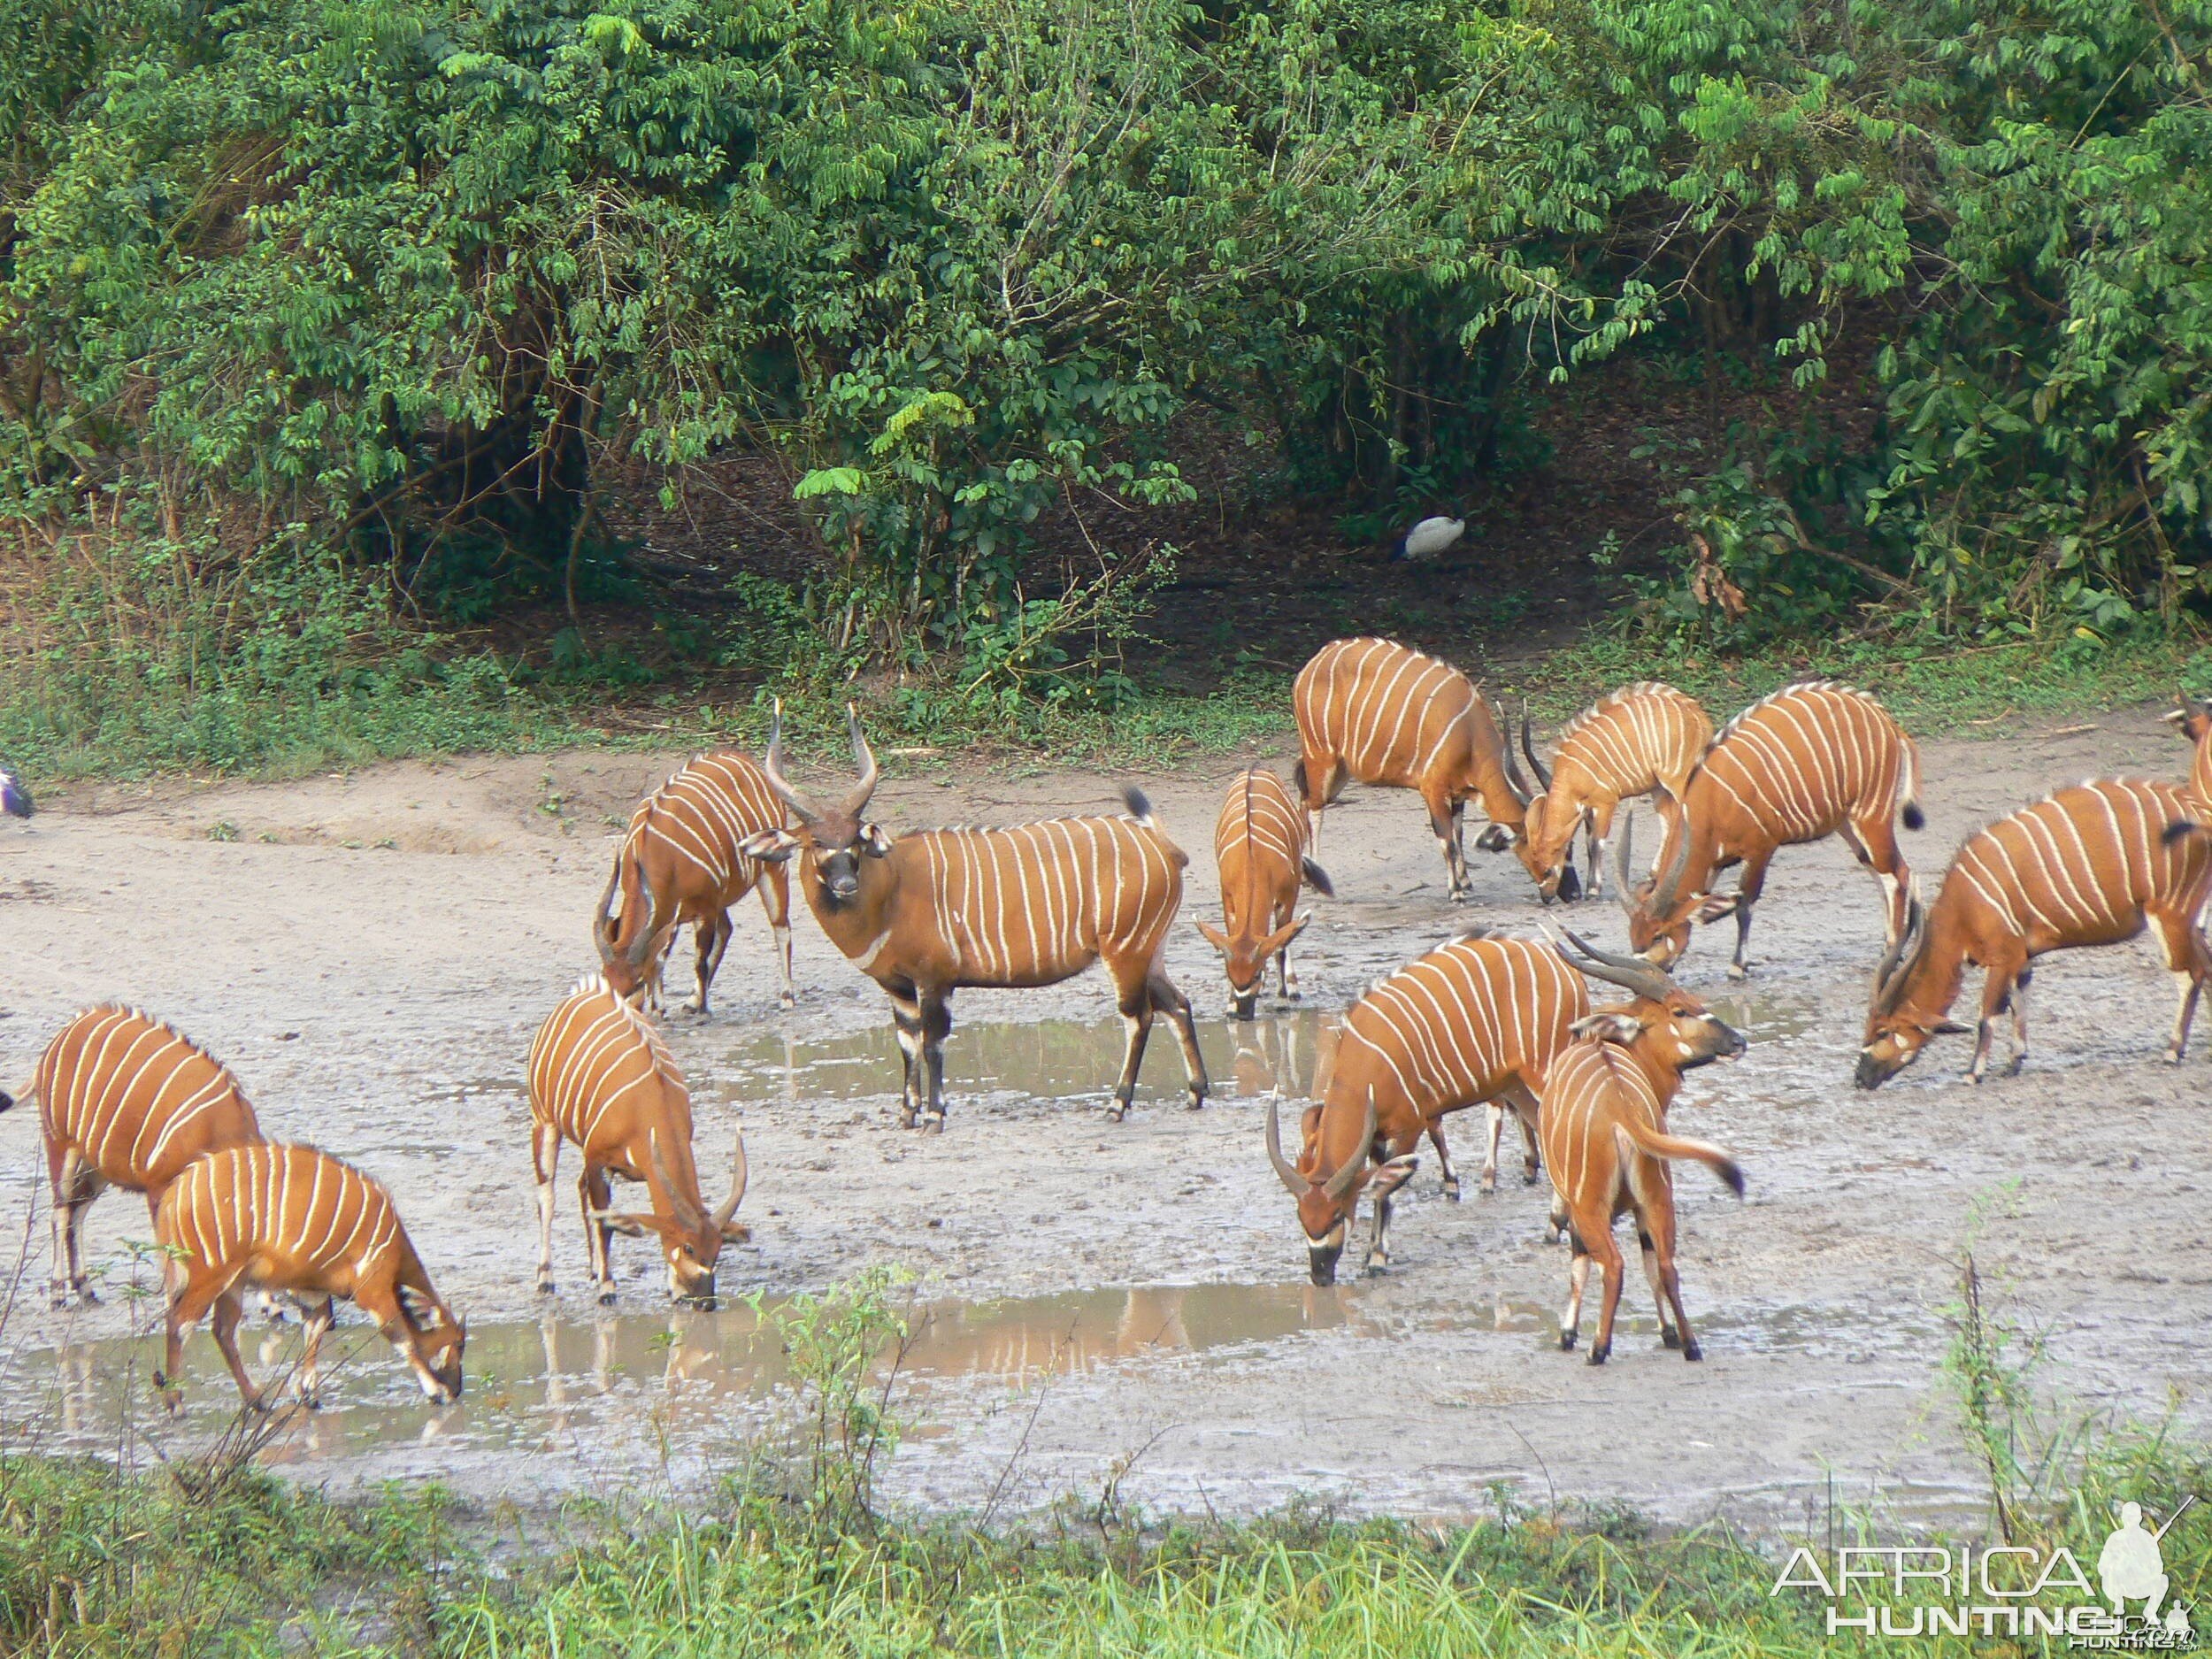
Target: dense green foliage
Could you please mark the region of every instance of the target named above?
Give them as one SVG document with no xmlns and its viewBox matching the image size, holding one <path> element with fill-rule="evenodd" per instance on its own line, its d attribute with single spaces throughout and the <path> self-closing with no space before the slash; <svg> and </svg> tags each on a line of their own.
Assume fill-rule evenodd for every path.
<svg viewBox="0 0 2212 1659">
<path fill-rule="evenodd" d="M 473 623 L 515 597 L 619 594 L 619 562 L 594 511 L 611 462 L 649 461 L 680 495 L 692 464 L 735 450 L 776 457 L 822 559 L 800 607 L 818 657 L 941 671 L 967 695 L 1007 705 L 1079 690 L 1064 668 L 1110 646 L 1172 551 L 1091 536 L 1094 509 L 1183 500 L 1192 431 L 1256 446 L 1253 486 L 1332 498 L 1367 535 L 1536 459 L 1548 388 L 1638 354 L 1708 391 L 1703 429 L 1666 432 L 1682 545 L 1642 614 L 1723 645 L 1841 624 L 1985 638 L 2176 624 L 2212 581 L 2205 482 L 2212 245 L 2208 0 L 2051 0 L 1998 12 L 1951 0 L 1501 0 L 1476 9 L 1427 0 L 1086 1 L 452 0 L 0 0 L 11 50 L 0 83 L 0 508 L 27 527 L 17 613 L 60 610 L 87 585 L 80 552 L 101 524 L 198 574 L 279 547 L 342 556 L 357 593 L 412 622 Z M 140 638 L 42 636 L 30 656 L 78 672 Z M 81 744 L 110 717 L 98 710 L 58 727 Z"/>
</svg>

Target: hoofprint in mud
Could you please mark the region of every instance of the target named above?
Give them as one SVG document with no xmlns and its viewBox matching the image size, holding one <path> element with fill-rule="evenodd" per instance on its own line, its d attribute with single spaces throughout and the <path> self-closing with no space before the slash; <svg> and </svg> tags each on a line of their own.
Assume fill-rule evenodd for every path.
<svg viewBox="0 0 2212 1659">
<path fill-rule="evenodd" d="M 1500 1480 L 1532 1497 L 1628 1502 L 1667 1517 L 1800 1515 L 1829 1495 L 1966 1494 L 1972 1480 L 1939 1374 L 1959 1256 L 1970 1238 L 1987 1294 L 2049 1335 L 2048 1381 L 2085 1403 L 2203 1421 L 2212 1294 L 2208 1044 L 2176 1070 L 2160 1054 L 2171 992 L 2149 943 L 2049 957 L 2037 972 L 2037 1049 L 2026 1074 L 1963 1087 L 1967 1041 L 1947 1038 L 1878 1095 L 1850 1087 L 1882 921 L 1847 851 L 1835 841 L 1783 853 L 1747 986 L 1727 983 L 1724 940 L 1701 940 L 1679 977 L 1752 1041 L 1743 1059 L 1692 1077 L 1671 1122 L 1738 1155 L 1749 1196 L 1683 1182 L 1681 1258 L 1696 1288 L 1702 1365 L 1664 1353 L 1633 1274 L 1612 1363 L 1594 1371 L 1545 1345 L 1565 1260 L 1544 1230 L 1549 1192 L 1506 1177 L 1494 1197 L 1446 1203 L 1429 1158 L 1399 1194 L 1398 1248 L 1387 1274 L 1322 1293 L 1304 1285 L 1306 1248 L 1263 1146 L 1265 1062 L 1303 1023 L 1224 1024 L 1216 956 L 1193 923 L 1219 911 L 1206 835 L 1237 757 L 1191 776 L 1135 779 L 1193 860 L 1166 965 L 1198 999 L 1220 1098 L 1188 1112 L 1172 1044 L 1153 1054 L 1127 1123 L 1105 1121 L 1120 1026 L 1102 974 L 1033 991 L 968 992 L 945 1056 L 952 1125 L 933 1138 L 897 1128 L 898 1071 L 883 997 L 802 917 L 796 1010 L 781 1015 L 772 940 L 752 905 L 740 907 L 712 1022 L 670 1021 L 709 1160 L 745 1126 L 753 1240 L 723 1254 L 723 1291 L 812 1289 L 877 1261 L 913 1268 L 931 1295 L 977 1300 L 1108 1286 L 1258 1285 L 1255 1296 L 1338 1298 L 1248 1340 L 1185 1349 L 1174 1293 L 1133 1294 L 1119 1357 L 1014 1400 L 999 1382 L 932 1396 L 939 1432 L 901 1458 L 895 1483 L 918 1498 L 978 1502 L 1015 1453 L 1032 1493 L 1091 1484 L 1141 1446 L 1124 1493 L 1188 1507 L 1253 1508 L 1311 1491 L 1361 1507 L 1466 1513 Z M 535 1026 L 595 959 L 588 918 L 629 807 L 677 758 L 577 752 L 526 759 L 398 765 L 292 784 L 57 794 L 30 825 L 0 826 L 0 1087 L 27 1079 L 44 1040 L 82 1005 L 122 997 L 165 1017 L 238 1071 L 272 1135 L 311 1141 L 385 1182 L 439 1286 L 476 1331 L 541 1318 L 524 1059 Z M 1432 843 L 1398 794 L 1351 789 L 1330 815 L 1323 851 L 1337 887 L 1300 941 L 1306 1006 L 1340 1010 L 1374 977 L 1471 924 L 1531 932 L 1543 912 L 1511 856 L 1477 856 L 1471 904 L 1448 905 Z M 1922 748 L 1928 828 L 1907 838 L 1909 859 L 1932 885 L 1965 832 L 2084 775 L 2186 776 L 2189 756 L 2147 710 Z M 79 1313 L 45 1310 L 43 1160 L 28 1107 L 0 1118 L 0 1189 L 30 1256 L 7 1331 L 10 1418 L 42 1409 L 24 1354 L 127 1332 L 125 1298 Z M 1113 810 L 1120 779 L 1064 770 L 1025 778 L 893 760 L 874 810 L 889 829 Z M 87 1260 L 123 1282 L 143 1207 L 116 1196 L 89 1212 Z M 620 1262 L 622 1312 L 663 1316 L 665 1272 L 641 1250 Z M 571 1271 L 547 1341 L 588 1344 L 596 1308 Z M 465 1471 L 470 1486 L 527 1494 L 543 1460 L 486 1458 Z M 825 1046 L 878 1053 L 875 1073 L 841 1064 L 833 1090 L 807 1064 Z M 1550 915 L 1620 944 L 1619 912 L 1587 904 Z M 393 1404 L 415 1435 L 434 1416 L 420 1402 Z M 438 1469 L 434 1441 L 392 1467 Z M 1474 1112 L 1451 1125 L 1463 1146 L 1481 1132 Z"/>
</svg>

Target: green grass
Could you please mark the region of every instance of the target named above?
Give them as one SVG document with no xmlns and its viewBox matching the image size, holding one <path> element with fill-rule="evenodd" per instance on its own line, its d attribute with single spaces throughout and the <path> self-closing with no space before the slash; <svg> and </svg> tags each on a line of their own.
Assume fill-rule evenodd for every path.
<svg viewBox="0 0 2212 1659">
<path fill-rule="evenodd" d="M 1493 680 L 1494 692 L 1530 695 L 1537 707 L 1558 718 L 1571 712 L 1604 687 L 1641 679 L 1666 679 L 1700 698 L 1718 718 L 1792 681 L 1819 676 L 1845 680 L 1878 695 L 1903 723 L 1918 735 L 2014 735 L 2023 717 L 2089 713 L 2170 698 L 2177 687 L 2212 686 L 2212 648 L 2187 638 L 2117 642 L 2026 641 L 1991 646 L 1906 645 L 1847 641 L 1776 647 L 1745 656 L 1724 656 L 1681 643 L 1652 643 L 1596 632 L 1578 644 Z"/>
<path fill-rule="evenodd" d="M 445 1500 L 419 1487 L 341 1503 L 249 1475 L 193 1503 L 164 1474 L 123 1479 L 96 1464 L 17 1459 L 0 1467 L 0 1649 L 75 1655 L 396 1653 L 474 1659 L 630 1655 L 1023 1655 L 1025 1659 L 1463 1659 L 1466 1655 L 1811 1655 L 1858 1646 L 1826 1635 L 1818 1602 L 1796 1593 L 1770 1595 L 1779 1560 L 1720 1528 L 1656 1537 L 1616 1517 L 1604 1527 L 1517 1516 L 1443 1530 L 1393 1523 L 1334 1524 L 1293 1513 L 1243 1524 L 1149 1529 L 1071 1507 L 1042 1526 L 983 1531 L 940 1521 L 821 1532 L 785 1503 L 733 1492 L 704 1516 L 658 1508 L 459 1523 Z M 2162 1517 L 2183 1492 L 2212 1490 L 2212 1467 L 2168 1444 L 2101 1461 L 2040 1537 L 2066 1542 L 2090 1564 L 2117 1495 L 2137 1496 Z M 2175 1595 L 2197 1609 L 2212 1578 L 2212 1523 L 2198 1507 L 2165 1542 Z M 1988 1647 L 1941 1640 L 1858 1649 L 1961 1656 Z"/>
</svg>

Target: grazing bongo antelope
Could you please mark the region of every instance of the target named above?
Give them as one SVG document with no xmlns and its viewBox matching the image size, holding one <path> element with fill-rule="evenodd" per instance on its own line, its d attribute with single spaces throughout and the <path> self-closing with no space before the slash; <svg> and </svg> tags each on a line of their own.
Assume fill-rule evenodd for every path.
<svg viewBox="0 0 2212 1659">
<path fill-rule="evenodd" d="M 1481 1102 L 1490 1105 L 1489 1149 L 1481 1177 L 1484 1192 L 1493 1191 L 1505 1104 L 1515 1107 L 1528 1144 L 1527 1180 L 1536 1179 L 1536 1102 L 1549 1064 L 1588 1007 L 1586 983 L 1548 943 L 1472 933 L 1440 947 L 1379 981 L 1346 1013 L 1325 1094 L 1305 1115 L 1303 1145 L 1296 1164 L 1283 1155 L 1277 1105 L 1270 1103 L 1266 1143 L 1271 1163 L 1296 1203 L 1314 1284 L 1331 1284 L 1363 1188 L 1376 1204 L 1367 1267 L 1386 1265 L 1390 1196 L 1413 1173 L 1415 1148 L 1425 1133 L 1438 1151 L 1448 1196 L 1458 1196 L 1440 1128 L 1444 1114 Z"/>
<path fill-rule="evenodd" d="M 1895 823 L 1919 829 L 1917 748 L 1875 698 L 1847 686 L 1816 680 L 1786 687 L 1748 707 L 1727 724 L 1681 792 L 1680 833 L 1662 851 L 1660 873 L 1625 895 L 1633 949 L 1670 968 L 1687 948 L 1692 918 L 1709 924 L 1733 913 L 1739 935 L 1729 977 L 1744 978 L 1748 933 L 1769 864 L 1778 849 L 1841 833 L 1863 866 L 1877 876 L 1887 900 L 1887 937 L 1893 943 L 1902 933 L 1910 872 L 1896 841 Z M 1709 888 L 1718 872 L 1739 863 L 1742 868 L 1734 893 L 1716 896 Z"/>
<path fill-rule="evenodd" d="M 1594 897 L 1603 892 L 1604 860 L 1610 853 L 1615 814 L 1622 800 L 1651 794 L 1670 836 L 1678 830 L 1681 798 L 1714 736 L 1710 718 L 1695 700 L 1664 682 L 1639 682 L 1607 694 L 1574 719 L 1562 733 L 1548 772 L 1534 753 L 1530 722 L 1525 712 L 1519 731 L 1522 749 L 1540 793 L 1526 808 L 1525 830 L 1515 849 L 1547 899 L 1558 895 L 1578 828 L 1587 832 L 1588 891 Z"/>
<path fill-rule="evenodd" d="M 1911 902 L 1906 927 L 1880 964 L 1855 1080 L 1861 1088 L 1876 1088 L 1914 1060 L 1931 1037 L 1970 1029 L 1948 1018 L 1970 962 L 1985 969 L 1981 1016 L 1967 1081 L 1979 1083 L 1986 1066 L 1999 1015 L 2011 1011 L 2016 1052 L 2009 1069 L 2017 1071 L 2026 1056 L 2026 998 L 2035 958 L 2052 950 L 2124 942 L 2154 925 L 2165 964 L 2177 981 L 2178 1005 L 2167 1054 L 2178 1063 L 2212 959 L 2196 922 L 2212 887 L 2212 840 L 2186 826 L 2204 808 L 2177 785 L 2135 780 L 2093 780 L 2064 789 L 1983 828 L 1963 842 L 1931 909 Z"/>
<path fill-rule="evenodd" d="M 1540 1136 L 1555 1195 L 1553 1224 L 1568 1231 L 1572 1251 L 1570 1297 L 1561 1320 L 1560 1347 L 1571 1351 L 1577 1342 L 1583 1294 L 1593 1260 L 1603 1275 L 1603 1303 L 1587 1363 L 1601 1365 L 1609 1356 L 1625 1265 L 1612 1229 L 1620 1214 L 1633 1212 L 1646 1273 L 1657 1305 L 1663 1347 L 1679 1348 L 1688 1362 L 1702 1357 L 1683 1305 L 1675 1260 L 1676 1226 L 1670 1160 L 1702 1161 L 1740 1197 L 1744 1178 L 1731 1155 L 1717 1146 L 1668 1134 L 1665 1113 L 1680 1088 L 1682 1071 L 1744 1053 L 1745 1040 L 1647 960 L 1600 951 L 1569 932 L 1582 972 L 1629 990 L 1632 1002 L 1595 1010 L 1574 1024 L 1575 1041 L 1555 1057 L 1540 1099 Z"/>
<path fill-rule="evenodd" d="M 1293 780 L 1315 820 L 1338 796 L 1347 780 L 1418 790 L 1447 864 L 1450 897 L 1460 902 L 1471 894 L 1460 832 L 1464 800 L 1479 795 L 1491 822 L 1476 843 L 1486 850 L 1502 850 L 1519 833 L 1530 791 L 1519 777 L 1495 709 L 1463 672 L 1445 663 L 1386 640 L 1357 637 L 1328 643 L 1301 669 L 1294 686 L 1294 708 L 1302 747 Z"/>
<path fill-rule="evenodd" d="M 1294 913 L 1302 885 L 1333 896 L 1333 887 L 1325 872 L 1307 853 L 1309 826 L 1305 814 L 1273 771 L 1255 766 L 1232 782 L 1217 823 L 1215 847 L 1219 872 L 1224 926 L 1216 928 L 1201 918 L 1196 924 L 1202 935 L 1223 955 L 1233 1018 L 1251 1020 L 1268 959 L 1275 959 L 1281 994 L 1287 1000 L 1298 995 L 1287 950 L 1310 918 Z"/>
<path fill-rule="evenodd" d="M 594 933 L 606 978 L 621 995 L 634 997 L 642 987 L 651 1007 L 661 1008 L 663 966 L 682 925 L 694 927 L 697 992 L 686 1010 L 707 1017 L 710 987 L 733 929 L 728 910 L 756 887 L 776 942 L 782 977 L 780 1006 L 795 1005 L 787 874 L 780 865 L 764 864 L 739 850 L 746 837 L 785 824 L 785 813 L 757 764 L 742 752 L 729 749 L 696 757 L 636 807 L 594 918 Z"/>
<path fill-rule="evenodd" d="M 51 1041 L 40 1058 L 32 1088 L 39 1102 L 52 1198 L 53 1274 L 50 1287 L 52 1307 L 65 1307 L 73 1296 L 88 1305 L 96 1302 L 81 1264 L 81 1229 L 83 1212 L 107 1186 L 145 1194 L 150 1216 L 157 1212 L 164 1192 L 193 1161 L 210 1152 L 262 1141 L 255 1114 L 234 1076 L 198 1045 L 140 1010 L 108 1003 L 81 1012 Z"/>
<path fill-rule="evenodd" d="M 534 1040 L 527 1062 L 527 1086 L 533 1117 L 532 1153 L 539 1198 L 541 1240 L 537 1286 L 541 1294 L 554 1292 L 551 1257 L 557 1167 L 563 1141 L 577 1144 L 584 1162 L 578 1185 L 594 1281 L 604 1303 L 617 1299 L 610 1251 L 611 1234 L 657 1234 L 663 1247 L 672 1296 L 714 1305 L 717 1263 L 724 1242 L 743 1242 L 750 1233 L 733 1219 L 747 1188 L 748 1170 L 741 1133 L 736 1141 L 732 1192 L 723 1206 L 710 1213 L 702 1196 L 693 1151 L 693 1121 L 687 1088 L 674 1059 L 649 1020 L 600 976 L 587 976 L 543 1023 Z M 647 1185 L 650 1214 L 611 1211 L 611 1175 Z"/>
<path fill-rule="evenodd" d="M 1155 1013 L 1165 1013 L 1177 1023 L 1194 1110 L 1202 1105 L 1209 1085 L 1189 1002 L 1164 969 L 1164 943 L 1181 900 L 1186 856 L 1158 826 L 1140 791 L 1123 792 L 1130 817 L 1056 818 L 1009 828 L 923 830 L 895 839 L 862 816 L 879 780 L 878 766 L 850 708 L 849 725 L 859 780 L 839 805 L 819 809 L 801 798 L 782 773 L 780 709 L 764 766 L 773 788 L 797 818 L 796 829 L 764 831 L 745 844 L 749 856 L 767 860 L 801 856 L 801 883 L 810 907 L 831 940 L 891 997 L 904 1065 L 902 1125 L 913 1128 L 920 1108 L 932 1133 L 944 1127 L 942 1043 L 951 1029 L 949 999 L 956 987 L 1032 987 L 1060 983 L 1102 960 L 1114 981 L 1128 1037 L 1110 1119 L 1119 1122 L 1128 1110 Z"/>
<path fill-rule="evenodd" d="M 465 1330 L 438 1296 L 384 1187 L 360 1171 L 307 1145 L 262 1143 L 217 1151 L 193 1163 L 168 1187 L 155 1218 L 156 1239 L 169 1253 L 166 1362 L 154 1380 L 173 1411 L 179 1405 L 182 1342 L 188 1331 L 212 1310 L 212 1333 L 250 1408 L 265 1403 L 240 1356 L 236 1340 L 243 1285 L 291 1298 L 308 1309 L 300 1379 L 301 1399 L 317 1404 L 319 1345 L 334 1319 L 334 1298 L 346 1297 L 371 1316 L 434 1402 L 447 1403 L 460 1397 Z"/>
</svg>

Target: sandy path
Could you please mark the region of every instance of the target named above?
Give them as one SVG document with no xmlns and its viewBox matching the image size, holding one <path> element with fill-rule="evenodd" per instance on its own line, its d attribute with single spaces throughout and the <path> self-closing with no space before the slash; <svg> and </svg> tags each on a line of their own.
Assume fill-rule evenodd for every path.
<svg viewBox="0 0 2212 1659">
<path fill-rule="evenodd" d="M 1684 1514 L 1778 1511 L 1877 1481 L 1927 1483 L 1939 1496 L 1966 1477 L 1936 1378 L 1955 1258 L 1979 1203 L 1979 1259 L 2008 1305 L 2050 1334 L 2055 1380 L 2084 1402 L 2202 1417 L 2212 1289 L 2204 1045 L 2178 1072 L 2158 1060 L 2171 995 L 2149 943 L 2054 959 L 2038 973 L 2032 1071 L 1969 1092 L 1958 1040 L 1877 1095 L 1847 1087 L 1880 921 L 1875 891 L 1836 843 L 1784 854 L 1759 914 L 1749 991 L 1726 986 L 1723 933 L 1699 939 L 1684 982 L 1733 1009 L 1759 1039 L 1743 1063 L 1693 1078 L 1677 1121 L 1739 1150 L 1752 1185 L 1745 1204 L 1685 1171 L 1685 1288 L 1709 1358 L 1692 1368 L 1632 1334 L 1601 1371 L 1540 1348 L 1540 1312 L 1562 1300 L 1565 1258 L 1539 1238 L 1543 1202 L 1517 1185 L 1474 1199 L 1475 1122 L 1455 1134 L 1471 1196 L 1450 1207 L 1425 1166 L 1394 1229 L 1399 1263 L 1356 1294 L 1359 1327 L 1110 1366 L 1053 1386 L 1028 1435 L 1027 1478 L 1040 1489 L 1096 1479 L 1111 1458 L 1157 1433 L 1133 1487 L 1141 1495 L 1250 1505 L 1306 1490 L 1450 1510 L 1480 1507 L 1488 1479 Z M 536 1022 L 591 960 L 586 919 L 626 807 L 669 761 L 583 752 L 136 795 L 111 790 L 0 831 L 0 1079 L 20 1082 L 54 1025 L 88 1001 L 122 996 L 169 1017 L 238 1070 L 269 1125 L 361 1163 L 388 1182 L 442 1286 L 479 1321 L 536 1316 L 522 1059 Z M 896 1130 L 888 1069 L 867 1096 L 822 1099 L 736 1065 L 781 1033 L 797 1050 L 882 1028 L 884 1001 L 802 919 L 797 1012 L 777 1015 L 765 930 L 749 900 L 726 965 L 716 1021 L 671 1027 L 699 1095 L 702 1144 L 721 1147 L 741 1104 L 754 1161 L 753 1245 L 725 1258 L 724 1286 L 814 1287 L 877 1258 L 905 1263 L 968 1298 L 1158 1283 L 1300 1283 L 1304 1256 L 1248 1099 L 1185 1113 L 1173 1044 L 1161 1037 L 1131 1121 L 1110 1126 L 1094 1104 L 972 1089 L 958 1029 L 948 1048 L 952 1128 L 936 1140 Z M 1524 927 L 1539 910 L 1516 864 L 1477 856 L 1477 902 L 1455 911 L 1413 797 L 1357 791 L 1326 819 L 1321 854 L 1338 881 L 1299 956 L 1310 1003 L 1338 1008 L 1377 972 L 1471 921 Z M 1930 827 L 1907 847 L 1932 886 L 1961 834 L 1992 815 L 2089 772 L 2179 776 L 2185 757 L 2150 711 L 1924 750 Z M 983 775 L 895 759 L 878 808 L 887 826 L 1000 820 L 1108 806 L 1115 780 L 1068 772 Z M 915 1491 L 972 1497 L 1028 1422 L 1026 1408 L 987 1413 L 913 1462 Z M 1219 774 L 1146 780 L 1163 819 L 1195 857 L 1187 906 L 1213 907 L 1210 840 Z M 1111 1020 L 1110 987 L 1096 975 L 1045 992 L 962 995 L 959 1021 Z M 43 1184 L 33 1113 L 0 1118 L 0 1198 L 15 1216 Z M 19 1310 L 10 1345 L 117 1333 L 119 1310 L 66 1317 Z M 113 1263 L 145 1220 L 134 1201 L 110 1196 L 90 1212 L 92 1258 Z M 1185 921 L 1170 966 L 1210 1014 L 1221 1007 L 1213 954 Z M 582 1248 L 565 1198 L 557 1248 L 569 1312 Z M 659 1280 L 633 1246 L 626 1302 L 657 1308 Z M 1585 906 L 1578 918 L 1618 941 L 1618 913 Z"/>
</svg>

